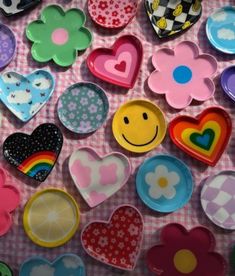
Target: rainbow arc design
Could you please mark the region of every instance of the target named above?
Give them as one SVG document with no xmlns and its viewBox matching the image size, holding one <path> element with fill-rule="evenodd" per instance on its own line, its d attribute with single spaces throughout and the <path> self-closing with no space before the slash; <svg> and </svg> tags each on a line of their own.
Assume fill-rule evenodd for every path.
<svg viewBox="0 0 235 276">
<path fill-rule="evenodd" d="M 50 172 L 56 161 L 56 153 L 51 151 L 40 151 L 42 152 L 38 152 L 32 155 L 23 161 L 17 168 L 19 170 L 25 174 L 31 177 L 33 177 L 38 173 L 41 171 L 43 171 Z"/>
</svg>

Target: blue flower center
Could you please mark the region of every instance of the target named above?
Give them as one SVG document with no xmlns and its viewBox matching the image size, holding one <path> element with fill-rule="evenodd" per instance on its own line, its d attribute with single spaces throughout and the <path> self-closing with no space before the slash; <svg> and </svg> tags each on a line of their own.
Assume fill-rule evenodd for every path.
<svg viewBox="0 0 235 276">
<path fill-rule="evenodd" d="M 176 82 L 180 84 L 185 84 L 189 82 L 192 78 L 192 72 L 190 68 L 186 66 L 182 65 L 177 67 L 176 67 L 173 72 L 173 77 Z"/>
</svg>

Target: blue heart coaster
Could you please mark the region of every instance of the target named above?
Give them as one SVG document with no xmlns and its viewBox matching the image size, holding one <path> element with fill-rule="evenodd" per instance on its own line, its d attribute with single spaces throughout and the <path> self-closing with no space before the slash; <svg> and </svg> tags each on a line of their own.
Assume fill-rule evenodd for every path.
<svg viewBox="0 0 235 276">
<path fill-rule="evenodd" d="M 19 118 L 21 121 L 26 122 L 32 118 L 44 105 L 48 101 L 52 94 L 54 90 L 55 86 L 55 80 L 53 76 L 47 71 L 43 70 L 38 70 L 26 76 L 21 75 L 15 72 L 7 72 L 1 75 L 0 80 L 1 100 L 15 116 Z"/>
<path fill-rule="evenodd" d="M 43 275 L 60 276 L 84 276 L 86 275 L 84 263 L 79 256 L 72 254 L 65 254 L 60 256 L 55 260 L 55 261 L 51 263 L 45 259 L 40 257 L 33 257 L 25 261 L 22 265 L 20 269 L 19 276 L 33 276 L 40 275 L 45 276 Z"/>
</svg>

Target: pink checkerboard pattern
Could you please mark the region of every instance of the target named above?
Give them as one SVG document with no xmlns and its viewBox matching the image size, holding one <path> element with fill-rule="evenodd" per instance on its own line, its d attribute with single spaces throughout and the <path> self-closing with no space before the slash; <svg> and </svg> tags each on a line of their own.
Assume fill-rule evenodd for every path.
<svg viewBox="0 0 235 276">
<path fill-rule="evenodd" d="M 88 276 L 101 275 L 120 275 L 120 271 L 108 267 L 94 260 L 85 254 L 80 244 L 80 230 L 71 241 L 61 247 L 49 250 L 34 245 L 25 234 L 22 225 L 22 216 L 25 203 L 35 192 L 48 187 L 63 188 L 73 195 L 80 206 L 82 215 L 80 229 L 87 223 L 95 219 L 108 219 L 113 210 L 119 205 L 126 203 L 132 204 L 140 210 L 144 217 L 145 227 L 143 247 L 136 269 L 132 272 L 126 272 L 122 274 L 139 276 L 152 274 L 146 268 L 145 260 L 146 250 L 158 242 L 160 228 L 168 223 L 175 222 L 181 223 L 189 229 L 199 224 L 209 227 L 215 235 L 217 242 L 217 250 L 227 259 L 232 246 L 235 242 L 235 234 L 221 229 L 213 225 L 203 213 L 199 200 L 201 180 L 212 173 L 216 173 L 223 169 L 233 168 L 235 161 L 235 146 L 234 131 L 228 147 L 218 163 L 213 169 L 189 157 L 177 148 L 170 140 L 168 135 L 159 147 L 144 155 L 137 155 L 123 151 L 113 138 L 111 128 L 112 116 L 120 105 L 130 99 L 142 97 L 147 98 L 160 106 L 169 121 L 179 114 L 167 105 L 163 97 L 159 96 L 153 97 L 148 89 L 146 80 L 152 70 L 151 59 L 152 53 L 164 45 L 172 47 L 179 42 L 185 40 L 193 41 L 199 44 L 201 50 L 215 56 L 219 62 L 218 75 L 215 79 L 216 85 L 216 92 L 214 98 L 200 105 L 192 105 L 179 113 L 195 115 L 207 107 L 214 105 L 222 105 L 235 121 L 234 117 L 235 113 L 234 104 L 228 97 L 224 96 L 219 84 L 219 74 L 224 68 L 233 63 L 234 57 L 220 53 L 211 47 L 206 39 L 205 28 L 206 17 L 214 10 L 225 5 L 234 4 L 234 0 L 218 0 L 214 1 L 208 0 L 203 0 L 203 15 L 197 24 L 184 34 L 171 39 L 159 40 L 153 30 L 146 15 L 143 1 L 140 1 L 137 16 L 127 27 L 120 31 L 105 30 L 95 25 L 87 15 L 86 26 L 90 28 L 94 36 L 92 46 L 83 54 L 78 57 L 76 62 L 70 69 L 62 69 L 52 64 L 41 65 L 33 61 L 30 54 L 30 45 L 25 36 L 25 26 L 31 21 L 37 19 L 42 8 L 52 2 L 48 0 L 43 0 L 41 5 L 37 6 L 33 11 L 24 15 L 9 19 L 1 17 L 1 21 L 11 27 L 16 34 L 18 45 L 16 57 L 5 70 L 15 70 L 25 75 L 38 68 L 48 68 L 56 77 L 57 85 L 52 98 L 34 118 L 26 124 L 22 123 L 1 104 L 0 109 L 3 115 L 0 139 L 0 145 L 12 132 L 21 131 L 27 133 L 31 133 L 35 127 L 42 123 L 49 122 L 54 122 L 60 127 L 65 138 L 63 148 L 57 163 L 52 172 L 45 182 L 37 186 L 34 182 L 20 174 L 4 161 L 1 153 L 0 158 L 1 165 L 9 172 L 9 179 L 13 178 L 15 185 L 20 189 L 22 199 L 20 207 L 14 215 L 14 225 L 8 234 L 0 238 L 0 259 L 8 263 L 17 271 L 21 263 L 27 258 L 34 255 L 40 255 L 51 260 L 63 253 L 70 252 L 80 255 L 85 262 Z M 135 178 L 136 170 L 143 160 L 158 153 L 170 153 L 184 161 L 192 170 L 196 186 L 191 201 L 182 209 L 172 214 L 162 215 L 148 209 L 137 196 L 135 188 Z M 68 171 L 68 159 L 72 152 L 82 146 L 89 146 L 95 148 L 99 154 L 106 154 L 112 151 L 121 151 L 130 158 L 133 168 L 132 175 L 126 185 L 119 192 L 96 208 L 90 210 L 77 191 Z M 95 82 L 106 90 L 110 103 L 110 110 L 107 122 L 95 133 L 82 139 L 66 130 L 59 122 L 56 112 L 56 103 L 59 97 L 67 87 L 82 80 Z M 125 93 L 125 90 L 99 80 L 90 74 L 86 65 L 86 59 L 91 50 L 99 47 L 112 45 L 116 38 L 124 34 L 133 34 L 141 39 L 144 49 L 144 58 L 140 73 L 134 88 Z M 67 9 L 74 7 L 84 9 L 87 14 L 86 0 L 58 0 L 57 3 L 62 5 Z"/>
</svg>

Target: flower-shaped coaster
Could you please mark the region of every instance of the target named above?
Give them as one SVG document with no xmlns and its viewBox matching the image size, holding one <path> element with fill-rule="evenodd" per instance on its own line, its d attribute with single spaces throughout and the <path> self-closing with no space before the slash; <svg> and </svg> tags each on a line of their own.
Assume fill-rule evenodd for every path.
<svg viewBox="0 0 235 276">
<path fill-rule="evenodd" d="M 229 170 L 231 171 L 221 171 L 209 177 L 203 181 L 203 187 L 201 193 L 201 201 L 202 207 L 205 213 L 210 220 L 215 224 L 225 229 L 231 230 L 235 230 L 235 215 L 234 217 L 235 209 L 235 192 L 234 188 L 235 182 L 235 171 Z"/>
<path fill-rule="evenodd" d="M 12 224 L 12 218 L 11 214 L 18 206 L 20 202 L 20 193 L 19 193 L 18 189 L 11 185 L 5 185 L 6 179 L 6 175 L 5 171 L 1 168 L 0 169 L 0 236 L 6 234 L 9 230 Z M 1 272 L 0 275 L 2 275 Z M 0 266 L 1 268 L 1 263 Z"/>
<path fill-rule="evenodd" d="M 136 180 L 136 186 L 138 194 L 143 202 L 150 208 L 156 211 L 161 212 L 172 212 L 178 209 L 183 207 L 190 199 L 193 191 L 194 184 L 192 175 L 188 167 L 181 161 L 174 156 L 166 155 L 156 155 L 143 162 L 139 169 L 137 173 Z"/>
<path fill-rule="evenodd" d="M 181 225 L 176 223 L 166 225 L 162 230 L 160 238 L 162 243 L 149 249 L 147 253 L 147 263 L 148 267 L 155 275 L 164 276 L 178 276 L 182 275 L 193 276 L 223 276 L 227 275 L 226 272 L 227 265 L 225 259 L 219 254 L 214 251 L 216 243 L 214 236 L 207 228 L 200 226 L 194 228 L 188 231 Z"/>
<path fill-rule="evenodd" d="M 85 270 L 85 266 L 82 260 L 78 255 L 72 254 L 67 253 L 62 255 L 57 258 L 52 263 L 45 259 L 41 257 L 34 257 L 30 258 L 27 260 L 22 264 L 20 269 L 19 276 L 35 276 L 39 275 L 46 276 L 86 276 Z"/>
<path fill-rule="evenodd" d="M 7 72 L 3 73 L 0 77 L 0 87 L 1 93 L 0 97 L 2 101 L 9 109 L 16 116 L 21 120 L 25 122 L 29 120 L 44 106 L 51 96 L 54 90 L 55 85 L 55 81 L 52 75 L 48 71 L 42 70 L 37 70 L 32 73 L 26 76 L 24 76 L 16 72 Z"/>
<path fill-rule="evenodd" d="M 129 160 L 126 156 L 122 154 L 117 152 L 113 152 L 101 158 L 92 148 L 85 147 L 77 150 L 70 156 L 69 163 L 69 170 L 75 184 L 79 191 L 90 207 L 94 207 L 102 202 L 107 199 L 123 187 L 128 180 L 131 173 L 131 165 Z"/>
<path fill-rule="evenodd" d="M 211 107 L 206 109 L 200 114 L 194 118 L 189 116 L 183 115 L 177 117 L 170 122 L 169 129 L 169 133 L 172 140 L 177 146 L 188 154 L 197 159 L 211 166 L 215 166 L 218 161 L 223 153 L 229 141 L 232 129 L 232 122 L 230 117 L 228 113 L 223 109 L 219 107 Z"/>
<path fill-rule="evenodd" d="M 13 272 L 9 266 L 5 263 L 1 261 L 0 262 L 0 275 L 7 276 L 13 276 Z"/>
<path fill-rule="evenodd" d="M 45 189 L 34 194 L 29 200 L 25 206 L 23 217 L 23 223 L 25 231 L 29 238 L 36 244 L 43 247 L 51 248 L 63 245 L 73 237 L 77 230 L 80 222 L 80 212 L 77 204 L 73 197 L 65 191 L 57 189 L 49 188 L 50 189 Z"/>
<path fill-rule="evenodd" d="M 93 83 L 84 82 L 80 82 L 73 85 L 66 89 L 66 90 L 60 97 L 58 101 L 57 110 L 58 115 L 60 120 L 65 127 L 71 131 L 80 134 L 85 134 L 90 133 L 98 129 L 105 121 L 108 115 L 109 108 L 109 104 L 108 99 L 103 89 L 97 85 Z"/>
<path fill-rule="evenodd" d="M 0 1 L 0 9 L 3 11 L 4 15 L 9 16 L 16 14 L 17 14 L 33 7 L 41 2 L 41 0 L 4 0 L 2 1 Z"/>
<path fill-rule="evenodd" d="M 159 38 L 167 37 L 184 31 L 197 22 L 201 15 L 202 10 L 201 1 L 203 0 L 145 0 L 145 5 L 147 14 L 154 29 Z"/>
<path fill-rule="evenodd" d="M 0 69 L 2 69 L 11 62 L 15 54 L 16 48 L 16 39 L 14 34 L 10 28 L 6 25 L 0 23 L 0 65 Z"/>
<path fill-rule="evenodd" d="M 122 205 L 116 208 L 108 221 L 95 221 L 90 223 L 86 226 L 84 228 L 81 235 L 81 240 L 84 250 L 91 256 L 101 262 L 114 267 L 125 270 L 132 270 L 135 268 L 141 248 L 144 229 L 143 219 L 141 213 L 134 206 L 128 205 Z"/>
<path fill-rule="evenodd" d="M 103 27 L 112 29 L 119 28 L 126 26 L 132 19 L 136 14 L 138 5 L 138 0 L 128 0 L 130 1 L 122 0 L 117 1 L 109 0 L 88 0 L 88 11 L 93 21 L 97 23 L 99 25 Z"/>
<path fill-rule="evenodd" d="M 199 48 L 195 43 L 188 41 L 184 41 L 175 46 L 174 50 L 167 48 L 162 48 L 155 53 L 152 58 L 152 63 L 156 70 L 152 72 L 148 80 L 149 87 L 155 94 L 165 94 L 167 103 L 174 108 L 178 109 L 182 109 L 190 105 L 191 101 L 194 99 L 198 101 L 205 101 L 213 96 L 215 89 L 214 83 L 211 79 L 217 70 L 217 61 L 213 56 L 206 54 L 199 54 Z"/>
<path fill-rule="evenodd" d="M 48 123 L 39 125 L 30 135 L 18 132 L 11 135 L 4 141 L 3 148 L 3 154 L 6 160 L 18 170 L 24 174 L 38 181 L 43 182 L 51 172 L 56 162 L 63 144 L 63 138 L 62 134 L 60 130 L 56 125 Z"/>
<path fill-rule="evenodd" d="M 32 56 L 37 62 L 46 62 L 53 60 L 57 65 L 65 67 L 71 65 L 75 62 L 77 55 L 77 51 L 81 51 L 84 50 L 90 46 L 92 40 L 92 36 L 89 30 L 83 26 L 86 20 L 84 12 L 78 9 L 71 9 L 65 12 L 60 6 L 52 5 L 47 7 L 42 11 L 40 20 L 32 22 L 26 27 L 26 35 L 29 40 L 33 42 L 33 45 L 31 50 Z"/>
</svg>

